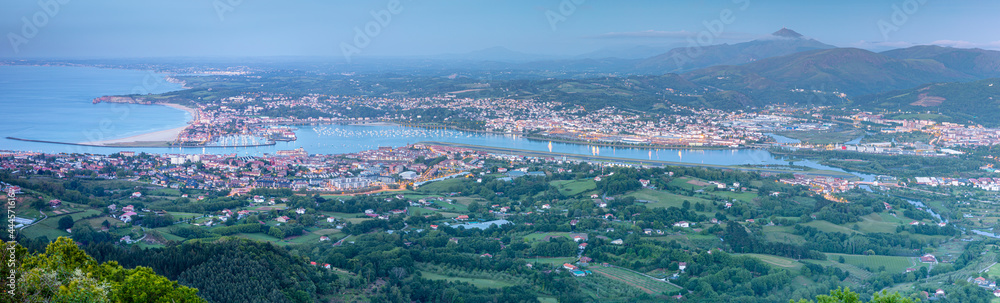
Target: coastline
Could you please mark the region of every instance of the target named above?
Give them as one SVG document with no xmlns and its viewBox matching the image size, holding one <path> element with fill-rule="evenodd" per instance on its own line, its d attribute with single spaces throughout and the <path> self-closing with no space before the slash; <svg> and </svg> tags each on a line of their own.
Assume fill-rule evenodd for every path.
<svg viewBox="0 0 1000 303">
<path fill-rule="evenodd" d="M 81 142 L 77 144 L 91 146 L 112 146 L 135 145 L 149 146 L 154 145 L 166 145 L 178 141 L 180 134 L 192 124 L 199 119 L 199 115 L 198 110 L 177 104 L 167 103 L 161 103 L 161 105 L 188 112 L 191 116 L 191 120 L 189 120 L 185 126 L 164 130 L 155 131 L 127 137 L 99 141 Z"/>
</svg>

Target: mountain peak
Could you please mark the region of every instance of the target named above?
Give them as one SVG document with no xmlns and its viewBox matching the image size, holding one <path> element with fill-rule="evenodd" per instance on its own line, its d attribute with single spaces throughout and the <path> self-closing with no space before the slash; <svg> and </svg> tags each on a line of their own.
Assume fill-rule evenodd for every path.
<svg viewBox="0 0 1000 303">
<path fill-rule="evenodd" d="M 802 35 L 792 30 L 784 27 L 779 30 L 771 34 L 774 36 L 789 38 L 800 38 L 804 35 Z"/>
</svg>

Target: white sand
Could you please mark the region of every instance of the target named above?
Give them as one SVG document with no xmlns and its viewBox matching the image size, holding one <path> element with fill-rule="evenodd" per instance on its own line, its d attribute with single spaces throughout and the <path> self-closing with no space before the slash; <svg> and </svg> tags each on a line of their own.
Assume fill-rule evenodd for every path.
<svg viewBox="0 0 1000 303">
<path fill-rule="evenodd" d="M 110 145 L 143 142 L 176 142 L 179 136 L 188 126 L 184 126 L 176 128 L 152 132 L 128 137 L 123 138 L 88 142 L 81 143 L 81 144 L 96 145 Z M 191 115 L 193 120 L 188 122 L 190 123 L 198 119 L 198 111 L 194 109 L 174 104 L 161 104 L 163 105 L 189 112 Z"/>
</svg>

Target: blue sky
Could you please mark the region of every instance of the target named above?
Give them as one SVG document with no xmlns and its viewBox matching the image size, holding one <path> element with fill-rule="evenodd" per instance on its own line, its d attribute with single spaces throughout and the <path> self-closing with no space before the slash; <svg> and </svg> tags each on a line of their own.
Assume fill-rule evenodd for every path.
<svg viewBox="0 0 1000 303">
<path fill-rule="evenodd" d="M 532 54 L 575 55 L 606 48 L 621 48 L 642 45 L 666 47 L 684 45 L 707 29 L 704 23 L 720 20 L 720 13 L 732 13 L 719 34 L 712 34 L 711 43 L 735 43 L 762 37 L 785 26 L 830 45 L 876 49 L 922 44 L 1000 49 L 1000 18 L 994 17 L 1000 10 L 1000 1 L 879 0 L 813 1 L 766 1 L 762 0 L 688 1 L 529 0 L 465 1 L 400 0 L 394 14 L 388 10 L 391 0 L 359 1 L 296 0 L 276 1 L 254 0 L 41 0 L 53 4 L 44 9 L 35 0 L 0 2 L 0 31 L 7 39 L 0 44 L 0 57 L 15 58 L 48 57 L 140 57 L 195 56 L 228 57 L 263 56 L 343 56 L 345 44 L 356 48 L 358 56 L 396 56 L 462 53 L 498 46 Z M 379 21 L 370 13 L 384 11 L 392 17 L 384 26 L 369 27 L 370 33 L 379 30 L 364 43 L 355 43 L 356 31 Z"/>
</svg>

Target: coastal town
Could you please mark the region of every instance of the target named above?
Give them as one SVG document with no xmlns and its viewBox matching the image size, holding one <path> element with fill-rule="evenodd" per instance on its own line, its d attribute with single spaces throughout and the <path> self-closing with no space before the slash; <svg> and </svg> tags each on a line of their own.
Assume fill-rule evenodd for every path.
<svg viewBox="0 0 1000 303">
<path fill-rule="evenodd" d="M 660 148 L 782 148 L 796 150 L 838 150 L 874 154 L 927 156 L 936 157 L 962 154 L 960 147 L 992 146 L 1000 142 L 1000 129 L 927 120 L 887 118 L 886 114 L 856 111 L 848 115 L 822 114 L 830 108 L 822 107 L 792 110 L 728 111 L 713 109 L 698 109 L 675 105 L 665 108 L 666 113 L 643 113 L 610 107 L 589 111 L 580 105 L 572 106 L 556 102 L 541 102 L 496 98 L 460 98 L 449 95 L 430 98 L 380 98 L 333 96 L 314 94 L 296 98 L 275 94 L 256 93 L 235 96 L 216 101 L 180 107 L 192 112 L 193 119 L 189 125 L 174 132 L 175 138 L 166 138 L 170 146 L 255 146 L 270 145 L 277 141 L 297 141 L 295 125 L 393 123 L 408 126 L 436 128 L 445 127 L 465 131 L 522 135 L 526 138 L 584 144 Z M 794 134 L 825 133 L 837 129 L 856 129 L 888 136 L 899 134 L 921 134 L 927 140 L 823 143 L 775 140 L 773 133 Z M 94 101 L 150 104 L 141 98 L 104 97 Z M 130 139 L 107 141 L 117 145 L 128 145 Z"/>
</svg>

